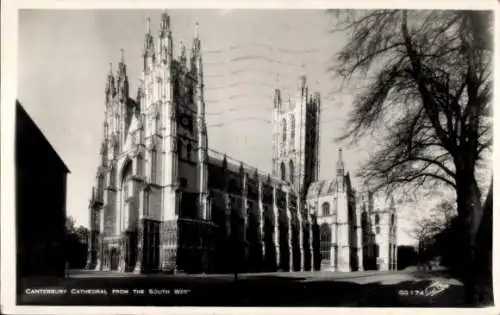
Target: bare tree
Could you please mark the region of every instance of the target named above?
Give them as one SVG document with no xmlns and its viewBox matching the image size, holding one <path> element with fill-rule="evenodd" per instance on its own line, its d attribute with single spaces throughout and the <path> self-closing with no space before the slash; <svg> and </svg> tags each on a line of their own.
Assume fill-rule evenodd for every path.
<svg viewBox="0 0 500 315">
<path fill-rule="evenodd" d="M 475 237 L 482 217 L 481 196 L 476 173 L 484 153 L 491 147 L 492 139 L 490 110 L 491 106 L 492 74 L 492 13 L 484 11 L 430 11 L 373 10 L 369 11 L 336 11 L 337 24 L 336 30 L 345 31 L 349 37 L 347 44 L 338 53 L 333 70 L 345 80 L 364 78 L 368 84 L 357 92 L 345 133 L 339 140 L 350 139 L 354 143 L 369 134 L 380 137 L 379 145 L 359 173 L 371 186 L 384 187 L 390 191 L 401 189 L 429 188 L 433 191 L 447 186 L 455 191 L 459 221 L 468 235 L 463 248 L 466 259 L 471 265 L 474 257 Z M 473 302 L 475 276 L 471 272 L 463 275 L 469 302 Z"/>
</svg>

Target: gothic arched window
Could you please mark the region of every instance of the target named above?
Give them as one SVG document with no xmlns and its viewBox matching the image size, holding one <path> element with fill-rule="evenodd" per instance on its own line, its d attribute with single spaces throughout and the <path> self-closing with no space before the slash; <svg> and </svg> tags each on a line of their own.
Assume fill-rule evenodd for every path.
<svg viewBox="0 0 500 315">
<path fill-rule="evenodd" d="M 151 151 L 151 182 L 155 183 L 157 178 L 157 154 L 156 147 L 152 147 L 154 148 Z"/>
<path fill-rule="evenodd" d="M 324 202 L 322 205 L 322 212 L 323 216 L 329 216 L 330 214 L 330 204 L 328 202 Z"/>
<path fill-rule="evenodd" d="M 375 217 L 375 224 L 378 225 L 379 225 L 380 221 L 380 217 L 379 214 L 376 214 Z"/>
<path fill-rule="evenodd" d="M 282 139 L 283 145 L 286 145 L 286 134 L 287 130 L 286 121 L 284 118 L 282 121 Z"/>
<path fill-rule="evenodd" d="M 128 180 L 132 173 L 132 166 L 130 161 L 127 161 L 124 167 L 122 172 L 121 179 L 122 191 L 125 199 L 128 198 L 130 192 L 129 191 Z"/>
<path fill-rule="evenodd" d="M 295 117 L 296 116 L 292 115 L 290 121 L 290 147 L 293 149 L 295 142 Z"/>
<path fill-rule="evenodd" d="M 281 178 L 284 182 L 286 179 L 286 168 L 284 163 L 282 162 L 280 166 L 281 170 Z"/>
<path fill-rule="evenodd" d="M 290 160 L 289 163 L 289 172 L 290 182 L 293 183 L 294 183 L 294 164 L 292 160 Z"/>
<path fill-rule="evenodd" d="M 110 186 L 114 187 L 115 186 L 116 170 L 114 165 L 112 165 L 110 171 L 110 178 L 109 180 Z"/>
<path fill-rule="evenodd" d="M 137 175 L 142 176 L 143 170 L 143 159 L 142 154 L 139 154 L 137 157 Z"/>
<path fill-rule="evenodd" d="M 391 216 L 391 226 L 394 226 L 395 222 L 395 216 L 393 213 Z"/>
</svg>

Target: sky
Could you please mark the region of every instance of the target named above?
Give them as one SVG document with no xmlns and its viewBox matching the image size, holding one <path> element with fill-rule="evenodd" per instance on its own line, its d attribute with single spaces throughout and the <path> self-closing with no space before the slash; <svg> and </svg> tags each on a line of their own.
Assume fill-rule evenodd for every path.
<svg viewBox="0 0 500 315">
<path fill-rule="evenodd" d="M 281 88 L 283 98 L 296 96 L 300 75 L 307 75 L 311 91 L 321 93 L 320 154 L 320 178 L 325 179 L 334 177 L 338 149 L 342 146 L 333 140 L 344 131 L 343 121 L 351 107 L 354 90 L 340 90 L 340 81 L 328 69 L 333 63 L 334 54 L 346 43 L 346 34 L 329 32 L 334 19 L 323 10 L 169 10 L 174 43 L 174 55 L 178 55 L 180 40 L 190 49 L 196 21 L 198 24 L 202 48 L 209 147 L 265 171 L 270 171 L 272 154 L 271 132 L 272 94 L 277 86 Z M 103 131 L 105 97 L 104 92 L 110 62 L 116 65 L 120 58 L 120 49 L 124 49 L 124 56 L 131 86 L 131 97 L 135 98 L 142 68 L 142 52 L 147 17 L 151 18 L 151 30 L 157 35 L 162 10 L 21 10 L 19 17 L 18 98 L 72 172 L 68 176 L 67 211 L 76 221 L 77 225 L 88 226 L 88 203 L 95 180 Z M 344 147 L 344 157 L 347 170 L 354 174 L 370 152 L 370 140 L 355 147 Z M 416 206 L 401 208 L 399 216 L 398 244 L 414 243 L 406 232 L 410 229 Z"/>
</svg>

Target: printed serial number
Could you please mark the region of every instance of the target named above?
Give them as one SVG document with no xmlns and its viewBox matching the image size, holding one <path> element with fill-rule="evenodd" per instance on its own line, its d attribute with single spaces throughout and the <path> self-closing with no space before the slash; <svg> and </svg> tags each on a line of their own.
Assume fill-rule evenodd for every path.
<svg viewBox="0 0 500 315">
<path fill-rule="evenodd" d="M 426 294 L 424 290 L 399 290 L 398 293 L 401 296 L 426 296 Z"/>
</svg>

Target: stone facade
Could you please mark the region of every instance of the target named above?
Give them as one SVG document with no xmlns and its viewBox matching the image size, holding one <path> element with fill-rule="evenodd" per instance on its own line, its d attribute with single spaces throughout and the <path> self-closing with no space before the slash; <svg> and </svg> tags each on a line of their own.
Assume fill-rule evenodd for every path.
<svg viewBox="0 0 500 315">
<path fill-rule="evenodd" d="M 178 58 L 174 59 L 169 15 L 164 13 L 161 20 L 159 37 L 153 38 L 148 20 L 144 46 L 144 66 L 141 85 L 135 99 L 130 97 L 127 70 L 123 56 L 114 75 L 111 69 L 107 79 L 104 130 L 100 161 L 89 207 L 90 219 L 88 269 L 143 273 L 152 272 L 234 272 L 331 270 L 350 271 L 371 267 L 362 262 L 373 260 L 374 246 L 389 252 L 396 239 L 383 234 L 396 229 L 384 218 L 375 226 L 370 221 L 378 213 L 370 202 L 358 203 L 348 174 L 345 174 L 340 152 L 336 178 L 331 181 L 318 181 L 320 93 L 309 94 L 306 78 L 301 76 L 297 97 L 283 103 L 280 90 L 275 91 L 273 117 L 273 172 L 268 174 L 208 148 L 203 89 L 203 73 L 201 47 L 197 26 L 189 59 L 182 44 Z M 391 254 L 381 255 L 380 268 L 392 266 Z M 379 216 L 396 212 L 391 208 L 384 213 L 381 209 Z M 375 227 L 384 231 L 377 234 L 372 231 Z M 371 224 L 361 222 L 363 217 Z"/>
</svg>

